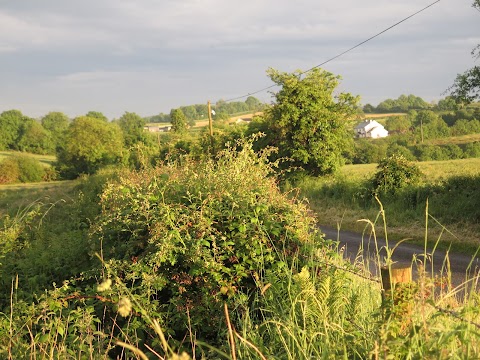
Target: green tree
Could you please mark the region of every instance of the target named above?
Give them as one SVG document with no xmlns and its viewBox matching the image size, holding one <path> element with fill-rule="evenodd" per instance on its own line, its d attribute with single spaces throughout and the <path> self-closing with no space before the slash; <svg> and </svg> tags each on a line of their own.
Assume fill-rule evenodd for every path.
<svg viewBox="0 0 480 360">
<path fill-rule="evenodd" d="M 268 129 L 269 143 L 279 149 L 278 156 L 291 159 L 290 164 L 294 167 L 302 168 L 307 172 L 314 175 L 333 173 L 343 162 L 342 154 L 348 145 L 351 138 L 345 126 L 346 121 L 357 113 L 358 98 L 348 93 L 334 93 L 339 83 L 339 77 L 320 69 L 314 69 L 303 76 L 300 72 L 284 73 L 270 68 L 267 73 L 274 83 L 282 88 L 275 95 L 276 103 L 265 112 Z"/>
<path fill-rule="evenodd" d="M 74 178 L 81 174 L 92 174 L 105 165 L 116 164 L 121 159 L 123 150 L 123 141 L 122 132 L 119 126 L 115 123 L 108 123 L 101 119 L 84 116 L 82 116 L 73 120 L 68 129 L 66 135 L 66 143 L 65 147 L 58 150 L 57 155 L 58 160 L 57 165 L 63 178 Z"/>
<path fill-rule="evenodd" d="M 399 189 L 411 184 L 416 184 L 419 180 L 422 174 L 418 166 L 410 162 L 401 155 L 397 154 L 393 154 L 379 162 L 377 167 L 377 171 L 372 180 L 373 186 L 376 192 L 390 193 L 394 193 Z"/>
<path fill-rule="evenodd" d="M 387 130 L 391 133 L 405 133 L 409 132 L 412 125 L 408 117 L 409 116 L 392 116 L 387 118 L 386 122 L 386 126 Z"/>
<path fill-rule="evenodd" d="M 144 119 L 135 113 L 125 112 L 118 121 L 119 126 L 122 129 L 125 147 L 128 148 L 138 143 L 145 143 L 147 140 L 147 135 L 144 129 L 146 123 Z"/>
<path fill-rule="evenodd" d="M 447 124 L 437 114 L 430 110 L 426 110 L 424 111 L 420 111 L 416 116 L 414 122 L 416 136 L 418 136 L 423 143 L 423 139 L 433 139 L 448 136 L 450 131 Z"/>
<path fill-rule="evenodd" d="M 470 103 L 476 99 L 480 99 L 480 66 L 475 66 L 470 69 L 466 71 L 462 74 L 458 74 L 453 85 L 446 91 L 450 91 L 451 95 L 455 98 L 457 102 L 462 103 Z M 472 56 L 478 60 L 480 57 L 480 43 L 471 52 Z M 480 0 L 475 0 L 471 6 L 480 11 Z"/>
<path fill-rule="evenodd" d="M 102 113 L 97 111 L 89 111 L 85 116 L 92 118 L 94 118 L 108 122 L 108 118 Z"/>
<path fill-rule="evenodd" d="M 248 110 L 255 111 L 261 108 L 261 102 L 256 98 L 252 96 L 248 96 L 245 102 L 248 107 Z"/>
<path fill-rule="evenodd" d="M 33 119 L 28 119 L 23 122 L 20 127 L 19 133 L 18 144 L 17 143 L 18 150 L 23 151 L 29 152 L 37 154 L 51 154 L 55 152 L 55 144 L 53 140 L 50 132 L 45 129 L 39 122 Z"/>
<path fill-rule="evenodd" d="M 21 125 L 25 118 L 23 114 L 18 110 L 10 110 L 0 113 L 0 150 L 16 149 L 16 145 L 18 138 Z"/>
<path fill-rule="evenodd" d="M 172 127 L 172 131 L 179 133 L 184 133 L 187 129 L 187 120 L 184 114 L 181 109 L 172 109 L 170 115 Z"/>
<path fill-rule="evenodd" d="M 188 106 L 184 106 L 180 107 L 180 108 L 184 114 L 187 120 L 194 120 L 198 119 L 198 116 L 196 108 L 194 105 L 190 105 Z"/>
<path fill-rule="evenodd" d="M 368 103 L 363 107 L 363 112 L 366 113 L 374 113 L 375 111 L 376 110 L 374 106 Z"/>
<path fill-rule="evenodd" d="M 444 99 L 439 100 L 438 105 L 438 109 L 444 111 L 457 110 L 458 106 L 455 100 L 452 96 L 448 96 Z"/>
<path fill-rule="evenodd" d="M 64 113 L 60 112 L 50 112 L 41 119 L 41 123 L 44 128 L 45 129 L 50 132 L 55 148 L 63 146 L 65 142 L 65 134 L 67 130 L 69 123 L 69 119 Z"/>
</svg>

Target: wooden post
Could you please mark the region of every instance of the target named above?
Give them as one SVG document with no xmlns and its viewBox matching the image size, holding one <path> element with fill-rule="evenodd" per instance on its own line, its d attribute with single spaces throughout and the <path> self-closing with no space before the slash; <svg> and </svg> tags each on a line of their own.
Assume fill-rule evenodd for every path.
<svg viewBox="0 0 480 360">
<path fill-rule="evenodd" d="M 384 311 L 383 316 L 387 319 L 393 319 L 399 323 L 398 335 L 404 335 L 409 331 L 411 323 L 411 317 L 414 303 L 413 298 L 414 294 L 410 285 L 412 282 L 412 269 L 411 265 L 399 264 L 393 264 L 392 266 L 381 268 L 382 288 L 382 307 Z"/>
<path fill-rule="evenodd" d="M 412 269 L 411 265 L 399 264 L 392 264 L 390 267 L 385 267 L 381 268 L 382 287 L 384 291 L 389 291 L 394 286 L 398 283 L 408 283 L 412 281 Z"/>
<path fill-rule="evenodd" d="M 212 121 L 211 104 L 209 99 L 208 104 L 208 109 L 209 125 L 209 129 L 211 138 L 213 138 L 213 128 Z"/>
</svg>

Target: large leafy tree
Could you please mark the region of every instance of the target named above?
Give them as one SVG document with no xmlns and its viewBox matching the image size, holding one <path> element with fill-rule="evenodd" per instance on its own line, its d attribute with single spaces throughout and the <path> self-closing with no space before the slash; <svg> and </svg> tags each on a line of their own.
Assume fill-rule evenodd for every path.
<svg viewBox="0 0 480 360">
<path fill-rule="evenodd" d="M 0 150 L 12 149 L 16 149 L 16 145 L 19 135 L 20 127 L 24 120 L 25 120 L 25 116 L 18 110 L 10 110 L 0 113 Z"/>
<path fill-rule="evenodd" d="M 64 113 L 60 112 L 50 112 L 41 119 L 41 123 L 44 129 L 50 132 L 55 149 L 64 145 L 65 141 L 65 135 L 69 125 L 69 119 Z"/>
<path fill-rule="evenodd" d="M 356 114 L 359 98 L 348 93 L 335 93 L 340 78 L 326 71 L 319 69 L 314 69 L 302 77 L 302 72 L 286 73 L 269 68 L 268 75 L 281 89 L 274 94 L 275 102 L 265 113 L 268 143 L 278 148 L 280 157 L 292 159 L 289 164 L 297 168 L 301 168 L 310 174 L 317 175 L 332 173 L 343 164 L 342 153 L 346 150 L 351 138 L 346 128 L 346 122 Z"/>
<path fill-rule="evenodd" d="M 449 89 L 452 96 L 460 103 L 469 103 L 477 99 L 480 99 L 480 66 L 475 66 L 470 69 L 466 71 L 462 74 L 458 74 L 453 85 Z M 477 61 L 480 57 L 480 43 L 472 51 L 472 55 Z M 480 0 L 475 0 L 471 6 L 480 12 Z"/>
<path fill-rule="evenodd" d="M 63 177 L 68 178 L 74 178 L 83 173 L 90 174 L 95 172 L 102 167 L 106 165 L 118 163 L 123 151 L 123 138 L 121 128 L 115 123 L 111 123 L 107 122 L 102 119 L 85 116 L 81 116 L 73 120 L 68 129 L 66 135 L 66 143 L 64 148 L 57 149 L 58 165 Z"/>
<path fill-rule="evenodd" d="M 138 143 L 142 143 L 146 142 L 147 137 L 144 128 L 146 121 L 136 113 L 125 112 L 118 121 L 119 125 L 122 130 L 124 139 L 125 146 L 128 148 Z"/>
<path fill-rule="evenodd" d="M 51 133 L 44 128 L 41 123 L 33 119 L 26 119 L 20 126 L 18 142 L 17 144 L 18 150 L 29 152 L 37 154 L 50 154 L 54 153 L 55 145 L 52 139 Z"/>
<path fill-rule="evenodd" d="M 172 131 L 179 133 L 184 133 L 187 129 L 187 120 L 185 115 L 181 109 L 172 109 L 170 115 L 172 127 Z"/>
</svg>

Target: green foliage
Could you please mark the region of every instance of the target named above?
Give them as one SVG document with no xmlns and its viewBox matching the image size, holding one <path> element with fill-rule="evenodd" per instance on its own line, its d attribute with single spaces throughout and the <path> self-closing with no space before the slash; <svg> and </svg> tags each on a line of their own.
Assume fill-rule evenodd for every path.
<svg viewBox="0 0 480 360">
<path fill-rule="evenodd" d="M 104 122 L 108 122 L 108 118 L 102 113 L 97 111 L 90 111 L 84 116 L 88 117 L 104 121 Z"/>
<path fill-rule="evenodd" d="M 458 102 L 465 103 L 470 103 L 476 99 L 480 98 L 480 66 L 474 66 L 474 67 L 466 71 L 462 74 L 458 74 L 453 85 L 450 89 L 452 95 Z"/>
<path fill-rule="evenodd" d="M 123 153 L 123 139 L 121 130 L 117 124 L 113 123 L 109 123 L 100 119 L 83 116 L 75 119 L 69 126 L 66 136 L 66 143 L 64 148 L 58 149 L 57 159 L 58 157 L 57 165 L 62 177 L 70 179 L 78 177 L 81 174 L 92 174 L 99 170 L 100 168 L 110 164 L 117 164 L 122 157 Z"/>
<path fill-rule="evenodd" d="M 427 109 L 431 106 L 419 97 L 410 94 L 409 96 L 404 95 L 400 95 L 398 99 L 388 99 L 383 101 L 377 106 L 376 111 L 380 113 L 401 112 L 406 112 L 410 110 L 416 110 Z"/>
<path fill-rule="evenodd" d="M 146 124 L 145 120 L 135 113 L 126 112 L 122 115 L 118 121 L 118 123 L 123 133 L 124 144 L 127 149 L 139 143 L 146 143 L 148 138 L 146 133 L 144 129 L 145 124 Z"/>
<path fill-rule="evenodd" d="M 271 108 L 266 109 L 265 114 L 266 123 L 268 127 L 266 139 L 270 145 L 279 148 L 278 157 L 290 159 L 288 165 L 294 168 L 303 169 L 308 173 L 317 175 L 331 173 L 337 170 L 343 162 L 342 154 L 349 144 L 350 137 L 344 123 L 357 112 L 357 98 L 348 93 L 333 94 L 338 84 L 339 78 L 328 72 L 319 69 L 315 69 L 302 76 L 298 73 L 282 73 L 270 68 L 268 73 L 273 82 L 282 88 L 275 94 L 276 102 Z"/>
<path fill-rule="evenodd" d="M 64 114 L 60 112 L 50 112 L 41 119 L 41 123 L 44 129 L 48 131 L 52 138 L 54 150 L 60 147 L 63 147 L 65 139 L 65 135 L 68 128 L 69 122 L 68 117 Z"/>
<path fill-rule="evenodd" d="M 458 109 L 458 105 L 455 100 L 452 96 L 448 96 L 444 99 L 439 100 L 438 104 L 437 106 L 439 110 L 444 111 L 449 111 L 456 110 Z"/>
<path fill-rule="evenodd" d="M 412 125 L 408 116 L 392 116 L 387 118 L 386 124 L 386 128 L 389 132 L 390 134 L 397 133 L 405 133 L 409 132 L 412 126 Z"/>
<path fill-rule="evenodd" d="M 13 155 L 0 162 L 0 184 L 5 184 L 21 182 L 23 183 L 36 182 L 44 180 L 46 173 L 46 169 L 39 161 L 32 157 L 27 155 Z"/>
<path fill-rule="evenodd" d="M 33 153 L 38 154 L 53 154 L 55 150 L 55 144 L 50 133 L 37 121 L 32 119 L 28 119 L 23 122 L 20 127 L 19 132 L 19 138 L 17 148 L 21 151 Z"/>
<path fill-rule="evenodd" d="M 480 99 L 480 66 L 475 66 L 470 69 L 466 71 L 462 74 L 458 74 L 452 86 L 448 90 L 456 101 L 460 103 L 467 104 L 477 99 Z M 477 59 L 480 57 L 480 43 L 471 52 L 472 56 Z M 480 12 L 480 4 L 479 0 L 474 0 L 471 6 Z"/>
<path fill-rule="evenodd" d="M 377 163 L 387 156 L 388 141 L 381 139 L 357 139 L 354 143 L 354 152 L 352 162 L 357 164 Z"/>
<path fill-rule="evenodd" d="M 10 111 L 5 111 L 0 114 L 0 150 L 16 149 L 16 143 L 18 139 L 19 135 L 19 129 L 25 118 L 21 112 L 17 110 L 8 110 Z"/>
<path fill-rule="evenodd" d="M 124 282 L 133 284 L 132 293 L 143 297 L 142 304 L 161 316 L 167 329 L 179 340 L 185 335 L 186 325 L 190 321 L 195 332 L 203 339 L 217 339 L 224 329 L 221 310 L 224 300 L 243 309 L 248 298 L 258 290 L 253 278 L 267 271 L 286 266 L 294 254 L 305 252 L 320 239 L 312 227 L 313 221 L 302 204 L 296 203 L 280 193 L 273 178 L 269 177 L 271 170 L 265 163 L 266 153 L 258 159 L 249 144 L 241 143 L 241 150 L 228 149 L 220 154 L 215 162 L 209 159 L 199 163 L 186 162 L 181 168 L 163 167 L 147 173 L 126 173 L 117 181 L 109 184 L 102 195 L 102 216 L 98 219 L 96 233 L 102 239 L 104 257 L 111 272 L 120 276 Z"/>
<path fill-rule="evenodd" d="M 420 111 L 416 116 L 414 121 L 415 131 L 417 138 L 422 141 L 425 139 L 434 139 L 448 136 L 450 132 L 448 126 L 437 114 L 430 110 Z"/>
<path fill-rule="evenodd" d="M 379 162 L 377 168 L 378 170 L 372 180 L 372 185 L 376 192 L 389 193 L 394 193 L 400 189 L 409 185 L 413 185 L 417 184 L 422 174 L 417 165 L 411 163 L 401 155 L 397 154 L 393 154 Z"/>
<path fill-rule="evenodd" d="M 172 127 L 172 131 L 178 133 L 182 133 L 186 132 L 187 128 L 187 123 L 186 118 L 182 110 L 180 109 L 172 109 L 170 115 Z"/>
</svg>

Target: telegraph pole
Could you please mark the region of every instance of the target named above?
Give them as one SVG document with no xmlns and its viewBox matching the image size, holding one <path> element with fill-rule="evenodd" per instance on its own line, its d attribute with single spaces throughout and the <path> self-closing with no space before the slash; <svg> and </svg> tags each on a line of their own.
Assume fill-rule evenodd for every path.
<svg viewBox="0 0 480 360">
<path fill-rule="evenodd" d="M 212 117 L 211 104 L 209 99 L 208 104 L 208 108 L 209 126 L 210 136 L 212 139 L 213 141 L 213 132 Z"/>
</svg>

